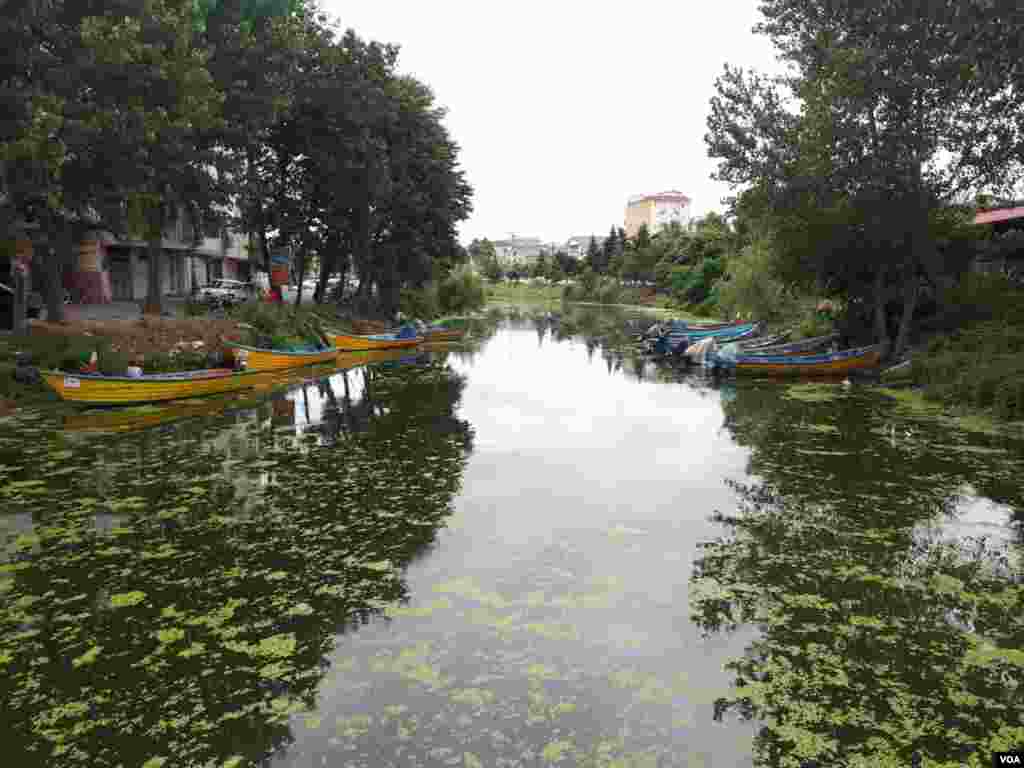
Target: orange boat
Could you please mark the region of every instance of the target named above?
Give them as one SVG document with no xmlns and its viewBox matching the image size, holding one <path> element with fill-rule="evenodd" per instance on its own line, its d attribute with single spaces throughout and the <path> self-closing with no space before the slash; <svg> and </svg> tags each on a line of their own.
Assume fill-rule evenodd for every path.
<svg viewBox="0 0 1024 768">
<path fill-rule="evenodd" d="M 875 368 L 880 364 L 883 345 L 874 345 L 837 352 L 813 355 L 758 355 L 754 354 L 711 352 L 707 364 L 713 368 L 748 373 L 775 375 L 842 375 L 851 371 Z"/>
</svg>

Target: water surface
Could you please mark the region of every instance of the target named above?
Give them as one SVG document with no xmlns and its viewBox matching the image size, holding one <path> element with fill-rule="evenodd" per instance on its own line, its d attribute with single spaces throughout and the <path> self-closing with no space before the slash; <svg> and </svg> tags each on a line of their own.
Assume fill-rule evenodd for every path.
<svg viewBox="0 0 1024 768">
<path fill-rule="evenodd" d="M 24 765 L 124 766 L 796 766 L 809 756 L 849 765 L 896 765 L 919 752 L 934 766 L 1024 735 L 1014 696 L 1024 668 L 1019 572 L 1022 447 L 1014 438 L 965 431 L 906 412 L 892 396 L 853 387 L 714 380 L 649 363 L 633 355 L 620 313 L 575 311 L 557 316 L 515 312 L 478 328 L 476 345 L 338 373 L 256 404 L 134 432 L 88 434 L 51 412 L 4 419 L 0 439 L 2 522 L 0 692 L 7 704 L 5 739 Z"/>
</svg>

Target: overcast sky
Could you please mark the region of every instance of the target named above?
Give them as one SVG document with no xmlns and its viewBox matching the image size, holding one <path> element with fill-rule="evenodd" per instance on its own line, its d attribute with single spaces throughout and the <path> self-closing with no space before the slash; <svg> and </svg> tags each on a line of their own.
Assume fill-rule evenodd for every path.
<svg viewBox="0 0 1024 768">
<path fill-rule="evenodd" d="M 750 32 L 759 17 L 756 0 L 716 0 L 709 2 L 600 3 L 556 0 L 503 3 L 460 0 L 397 0 L 357 3 L 323 0 L 325 11 L 362 37 L 401 45 L 399 68 L 432 86 L 439 103 L 448 109 L 447 128 L 461 148 L 460 161 L 474 192 L 474 213 L 459 228 L 464 243 L 476 237 L 532 236 L 559 243 L 574 235 L 606 234 L 611 225 L 622 226 L 627 197 L 676 188 L 691 197 L 694 215 L 720 209 L 727 187 L 709 179 L 715 163 L 708 157 L 703 139 L 713 83 L 725 63 L 778 72 L 770 42 Z"/>
</svg>

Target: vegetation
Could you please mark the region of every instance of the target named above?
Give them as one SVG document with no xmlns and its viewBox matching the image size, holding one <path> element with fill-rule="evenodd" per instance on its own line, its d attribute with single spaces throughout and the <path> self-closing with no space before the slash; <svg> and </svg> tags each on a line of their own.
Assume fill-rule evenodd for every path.
<svg viewBox="0 0 1024 768">
<path fill-rule="evenodd" d="M 0 67 L 3 119 L 0 123 L 0 162 L 4 192 L 0 223 L 8 240 L 17 237 L 25 224 L 36 224 L 58 248 L 58 258 L 46 258 L 49 318 L 62 319 L 60 271 L 72 265 L 77 241 L 86 229 L 98 226 L 150 242 L 148 314 L 160 311 L 160 236 L 171 218 L 185 211 L 195 240 L 228 224 L 255 235 L 259 264 L 268 272 L 271 249 L 291 247 L 302 276 L 309 264 L 318 263 L 322 285 L 330 274 L 356 274 L 360 283 L 355 297 L 365 312 L 393 316 L 403 287 L 419 287 L 469 258 L 455 239 L 455 225 L 469 214 L 471 190 L 458 166 L 458 149 L 441 122 L 444 114 L 427 85 L 397 71 L 397 47 L 361 40 L 352 30 L 337 36 L 332 22 L 312 4 L 297 0 L 253 3 L 248 0 L 125 0 L 109 11 L 86 3 L 18 3 L 4 9 L 0 22 L 6 44 Z"/>
<path fill-rule="evenodd" d="M 998 276 L 972 275 L 950 291 L 941 304 L 948 309 L 946 315 L 935 318 L 934 322 L 941 327 L 955 322 L 958 326 L 950 335 L 934 337 L 923 351 L 912 359 L 912 379 L 923 387 L 926 398 L 950 405 L 969 405 L 990 410 L 1001 419 L 1024 419 L 1024 304 L 1020 297 L 1020 289 Z"/>
<path fill-rule="evenodd" d="M 907 3 L 865 5 L 844 0 L 823 14 L 815 0 L 768 0 L 760 6 L 765 19 L 757 29 L 771 39 L 782 59 L 791 65 L 791 76 L 774 80 L 728 66 L 717 82 L 706 137 L 710 155 L 719 160 L 717 179 L 746 188 L 743 205 L 771 239 L 778 272 L 807 291 L 819 291 L 866 304 L 876 340 L 892 342 L 892 352 L 897 355 L 908 345 L 923 282 L 937 283 L 950 264 L 943 258 L 943 240 L 970 220 L 973 210 L 957 203 L 980 192 L 1009 190 L 1021 168 L 1017 124 L 1024 112 L 1024 101 L 1010 83 L 1020 66 L 993 37 L 992 27 L 1005 27 L 1008 4 L 950 0 L 929 4 L 926 14 Z M 898 326 L 892 330 L 886 318 L 889 302 L 897 302 Z"/>
<path fill-rule="evenodd" d="M 411 288 L 403 289 L 400 302 L 400 311 L 407 317 L 425 320 L 432 320 L 444 315 L 458 314 L 479 309 L 484 305 L 486 298 L 486 290 L 483 279 L 466 265 L 454 270 L 439 282 L 429 282 L 421 288 Z"/>
</svg>

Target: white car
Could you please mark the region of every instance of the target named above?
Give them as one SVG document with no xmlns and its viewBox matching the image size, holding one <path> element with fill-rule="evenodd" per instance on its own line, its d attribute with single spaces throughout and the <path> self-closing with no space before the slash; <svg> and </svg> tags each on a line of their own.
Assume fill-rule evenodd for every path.
<svg viewBox="0 0 1024 768">
<path fill-rule="evenodd" d="M 200 291 L 200 299 L 209 302 L 238 303 L 246 301 L 254 297 L 255 291 L 253 284 L 230 279 L 217 279 Z"/>
</svg>

